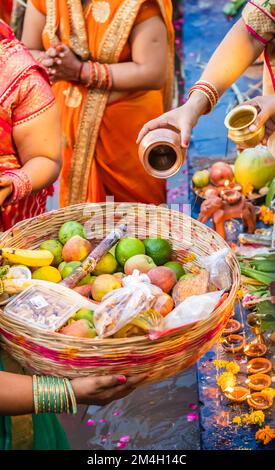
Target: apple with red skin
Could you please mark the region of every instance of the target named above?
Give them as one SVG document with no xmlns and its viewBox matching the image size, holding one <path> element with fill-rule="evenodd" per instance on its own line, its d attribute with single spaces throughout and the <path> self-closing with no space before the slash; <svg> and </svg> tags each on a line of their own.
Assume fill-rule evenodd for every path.
<svg viewBox="0 0 275 470">
<path fill-rule="evenodd" d="M 223 186 L 226 180 L 227 180 L 231 182 L 234 178 L 234 173 L 230 165 L 226 163 L 222 162 L 217 162 L 211 166 L 210 171 L 210 182 L 215 186 Z"/>
</svg>

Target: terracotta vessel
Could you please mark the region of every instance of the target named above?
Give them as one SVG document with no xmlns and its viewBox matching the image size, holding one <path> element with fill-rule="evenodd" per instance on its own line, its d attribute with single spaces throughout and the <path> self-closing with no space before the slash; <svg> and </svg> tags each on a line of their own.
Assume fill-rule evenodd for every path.
<svg viewBox="0 0 275 470">
<path fill-rule="evenodd" d="M 262 142 L 265 132 L 265 128 L 264 126 L 257 130 L 253 132 L 249 131 L 249 126 L 256 120 L 257 116 L 257 110 L 254 106 L 248 105 L 244 105 L 233 109 L 226 117 L 224 123 L 228 130 L 228 138 L 238 145 L 243 148 L 255 147 Z"/>
<path fill-rule="evenodd" d="M 230 400 L 236 402 L 242 402 L 246 400 L 249 397 L 250 393 L 249 389 L 246 388 L 242 386 L 235 386 L 224 391 L 224 395 Z"/>
<path fill-rule="evenodd" d="M 270 376 L 266 374 L 261 373 L 257 373 L 257 374 L 250 375 L 246 382 L 251 389 L 256 391 L 260 391 L 271 386 L 272 380 Z"/>
<path fill-rule="evenodd" d="M 260 358 L 255 358 L 249 361 L 247 365 L 247 370 L 249 374 L 263 373 L 267 373 L 271 371 L 272 369 L 272 365 L 271 361 L 265 358 L 264 358 L 258 357 Z"/>
<path fill-rule="evenodd" d="M 180 144 L 180 134 L 170 129 L 158 129 L 151 131 L 144 137 L 140 143 L 138 151 L 140 160 L 147 173 L 157 178 L 167 178 L 172 176 L 179 171 L 185 160 L 184 153 Z"/>
</svg>

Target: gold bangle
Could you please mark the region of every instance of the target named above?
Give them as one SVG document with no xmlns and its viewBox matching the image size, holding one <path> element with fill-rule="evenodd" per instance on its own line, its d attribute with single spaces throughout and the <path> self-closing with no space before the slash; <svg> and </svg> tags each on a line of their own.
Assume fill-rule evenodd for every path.
<svg viewBox="0 0 275 470">
<path fill-rule="evenodd" d="M 200 84 L 196 84 L 195 87 L 195 89 L 199 88 L 203 90 L 207 93 L 208 93 L 209 99 L 210 97 L 213 104 L 213 108 L 217 103 L 217 101 L 215 93 L 208 87 L 206 85 Z"/>
<path fill-rule="evenodd" d="M 189 99 L 193 93 L 195 91 L 204 95 L 207 99 L 210 106 L 210 109 L 203 114 L 208 114 L 213 110 L 214 106 L 209 96 L 206 92 L 202 90 L 197 88 L 194 88 L 190 90 L 189 95 Z"/>
<path fill-rule="evenodd" d="M 64 378 L 62 383 L 65 394 L 66 400 L 66 413 L 69 414 L 70 414 L 70 405 L 68 393 L 65 381 L 65 380 Z"/>
<path fill-rule="evenodd" d="M 52 412 L 51 411 L 51 405 L 50 400 L 51 392 L 49 378 L 50 377 L 46 376 L 46 380 L 48 393 L 48 413 Z"/>
<path fill-rule="evenodd" d="M 61 380 L 60 377 L 57 378 L 58 382 L 59 391 L 60 399 L 60 411 L 62 414 L 63 410 L 63 397 L 61 385 L 60 380 Z"/>
<path fill-rule="evenodd" d="M 217 103 L 219 99 L 220 98 L 219 93 L 217 89 L 214 84 L 206 80 L 200 80 L 196 82 L 196 84 L 200 84 L 205 86 L 214 93 L 216 102 Z"/>
<path fill-rule="evenodd" d="M 56 378 L 52 377 L 53 390 L 54 398 L 54 412 L 56 415 L 57 411 L 57 403 L 56 394 L 55 381 L 54 379 Z"/>
</svg>

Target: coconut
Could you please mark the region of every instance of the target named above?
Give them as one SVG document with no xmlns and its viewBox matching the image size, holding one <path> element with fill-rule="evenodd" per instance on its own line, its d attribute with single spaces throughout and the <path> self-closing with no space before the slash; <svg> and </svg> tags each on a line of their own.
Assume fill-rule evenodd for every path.
<svg viewBox="0 0 275 470">
<path fill-rule="evenodd" d="M 259 190 L 275 177 L 275 159 L 268 150 L 267 147 L 259 145 L 258 147 L 245 149 L 238 157 L 235 162 L 234 171 L 236 181 L 245 188 L 252 185 L 255 190 Z"/>
</svg>

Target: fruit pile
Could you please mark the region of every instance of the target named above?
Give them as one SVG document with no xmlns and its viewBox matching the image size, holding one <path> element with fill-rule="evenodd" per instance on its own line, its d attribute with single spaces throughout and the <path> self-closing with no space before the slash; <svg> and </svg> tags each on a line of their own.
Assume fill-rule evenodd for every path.
<svg viewBox="0 0 275 470">
<path fill-rule="evenodd" d="M 159 238 L 149 238 L 142 240 L 131 237 L 127 237 L 122 239 L 107 253 L 100 260 L 93 271 L 85 276 L 74 289 L 78 293 L 89 299 L 93 304 L 99 304 L 106 295 L 122 287 L 122 279 L 126 276 L 132 275 L 135 270 L 148 275 L 152 284 L 160 288 L 164 294 L 157 301 L 151 311 L 144 312 L 122 331 L 117 333 L 118 337 L 135 335 L 147 331 L 152 323 L 156 325 L 165 316 L 172 311 L 175 305 L 172 292 L 178 293 L 179 283 L 187 282 L 192 274 L 186 272 L 181 263 L 172 260 L 172 247 L 167 240 Z M 70 221 L 63 224 L 60 228 L 57 239 L 46 240 L 39 246 L 39 250 L 27 250 L 4 248 L 0 251 L 6 264 L 16 266 L 19 278 L 22 278 L 22 273 L 25 269 L 24 275 L 29 272 L 31 279 L 58 283 L 69 276 L 87 257 L 93 248 L 92 244 L 87 238 L 83 225 L 75 221 Z M 94 311 L 82 308 L 63 326 L 60 332 L 68 335 L 87 338 L 92 338 L 96 336 L 93 320 Z"/>
<path fill-rule="evenodd" d="M 230 189 L 235 189 L 235 182 L 240 187 L 243 193 L 250 199 L 254 199 L 260 196 L 266 196 L 266 206 L 270 205 L 269 199 L 273 198 L 272 181 L 275 177 L 275 160 L 266 148 L 262 146 L 257 146 L 259 147 L 247 149 L 240 153 L 236 160 L 234 165 L 230 165 L 222 161 L 214 163 L 210 168 L 196 172 L 193 177 L 193 185 L 197 193 L 203 198 L 207 198 L 220 195 L 220 190 L 226 186 Z"/>
</svg>

